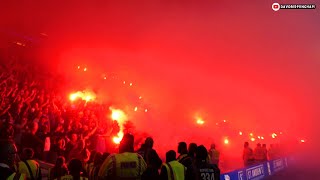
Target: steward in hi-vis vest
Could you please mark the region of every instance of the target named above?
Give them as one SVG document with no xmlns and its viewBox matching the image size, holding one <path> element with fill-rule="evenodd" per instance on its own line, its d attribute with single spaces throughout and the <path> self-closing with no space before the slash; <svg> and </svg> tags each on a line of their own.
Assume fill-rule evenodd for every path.
<svg viewBox="0 0 320 180">
<path fill-rule="evenodd" d="M 141 176 L 146 169 L 147 165 L 143 158 L 138 153 L 134 153 L 134 136 L 129 134 L 125 134 L 120 144 L 119 149 L 119 154 L 113 154 L 108 157 L 104 162 L 101 167 L 98 174 L 100 180 L 101 179 L 108 179 L 123 180 L 121 179 L 130 180 L 136 180 L 141 179 Z"/>
<path fill-rule="evenodd" d="M 176 155 L 175 151 L 171 150 L 166 153 L 166 163 L 163 164 L 161 169 L 160 178 L 163 180 L 184 180 L 185 178 L 186 172 L 186 168 L 183 164 L 179 163 L 176 159 Z"/>
</svg>

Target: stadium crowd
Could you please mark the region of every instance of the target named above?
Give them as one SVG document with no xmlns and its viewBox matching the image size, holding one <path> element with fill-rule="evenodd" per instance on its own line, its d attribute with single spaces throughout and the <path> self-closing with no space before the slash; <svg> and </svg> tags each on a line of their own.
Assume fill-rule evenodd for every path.
<svg viewBox="0 0 320 180">
<path fill-rule="evenodd" d="M 33 180 L 42 178 L 41 170 L 38 163 L 35 159 L 53 163 L 54 167 L 50 170 L 49 179 L 167 179 L 220 179 L 219 160 L 219 153 L 213 143 L 209 149 L 204 146 L 193 143 L 179 142 L 177 152 L 171 150 L 167 152 L 165 162 L 162 162 L 153 146 L 154 142 L 151 137 L 146 138 L 142 146 L 138 147 L 133 135 L 126 132 L 118 148 L 111 142 L 106 142 L 104 147 L 100 147 L 100 137 L 112 137 L 118 133 L 120 129 L 116 121 L 104 119 L 108 106 L 92 102 L 78 101 L 72 103 L 64 99 L 56 85 L 51 84 L 58 82 L 49 74 L 41 73 L 34 65 L 22 64 L 17 61 L 11 61 L 1 65 L 0 87 L 0 179 L 28 179 Z M 272 147 L 268 152 L 265 145 L 258 145 L 254 151 L 245 143 L 243 158 L 245 166 L 264 161 L 270 158 L 277 158 Z"/>
</svg>

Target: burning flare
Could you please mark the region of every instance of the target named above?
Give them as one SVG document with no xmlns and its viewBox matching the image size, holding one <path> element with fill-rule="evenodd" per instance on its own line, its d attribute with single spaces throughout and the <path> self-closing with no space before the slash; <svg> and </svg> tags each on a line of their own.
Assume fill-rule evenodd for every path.
<svg viewBox="0 0 320 180">
<path fill-rule="evenodd" d="M 113 138 L 113 142 L 116 144 L 120 144 L 121 141 L 124 135 L 123 131 L 124 129 L 124 123 L 125 123 L 127 119 L 127 115 L 121 110 L 119 109 L 115 109 L 111 107 L 110 108 L 111 112 L 112 110 L 111 119 L 117 121 L 119 125 L 120 129 L 120 130 L 116 137 L 115 135 Z"/>
<path fill-rule="evenodd" d="M 92 101 L 96 99 L 96 97 L 95 93 L 88 91 L 79 91 L 75 93 L 71 93 L 69 97 L 70 100 L 73 101 L 78 100 L 76 99 L 80 98 L 85 101 L 88 102 L 88 101 Z"/>
<path fill-rule="evenodd" d="M 203 125 L 205 122 L 201 119 L 203 118 L 197 118 L 197 119 L 196 123 L 200 125 Z"/>
</svg>

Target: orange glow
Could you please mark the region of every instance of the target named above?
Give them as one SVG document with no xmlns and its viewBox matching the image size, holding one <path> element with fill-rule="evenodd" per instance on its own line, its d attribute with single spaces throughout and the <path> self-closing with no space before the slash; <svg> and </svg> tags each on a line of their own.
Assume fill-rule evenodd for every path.
<svg viewBox="0 0 320 180">
<path fill-rule="evenodd" d="M 148 109 L 145 109 L 145 112 L 148 112 Z"/>
<path fill-rule="evenodd" d="M 113 121 L 114 120 L 117 121 L 120 127 L 120 130 L 116 137 L 115 135 L 113 138 L 113 142 L 116 144 L 119 144 L 121 141 L 124 135 L 123 131 L 124 129 L 124 123 L 126 122 L 127 118 L 126 114 L 121 110 L 119 109 L 115 109 L 111 107 L 110 108 L 111 112 L 112 111 L 111 117 Z"/>
<path fill-rule="evenodd" d="M 224 144 L 229 144 L 229 140 L 227 139 L 225 139 L 224 142 Z"/>
<path fill-rule="evenodd" d="M 226 122 L 226 120 L 223 120 L 223 122 Z"/>
<path fill-rule="evenodd" d="M 261 135 L 261 139 L 264 140 L 264 137 L 262 136 Z"/>
<path fill-rule="evenodd" d="M 130 83 L 130 87 L 131 86 L 134 84 Z"/>
<path fill-rule="evenodd" d="M 138 107 L 135 107 L 134 111 L 137 111 L 138 109 Z"/>
<path fill-rule="evenodd" d="M 240 136 L 244 134 L 240 131 L 239 134 Z"/>
<path fill-rule="evenodd" d="M 106 80 L 107 78 L 105 75 L 104 79 Z"/>
<path fill-rule="evenodd" d="M 278 134 L 274 133 L 271 135 L 273 139 L 277 137 L 277 135 Z"/>
<path fill-rule="evenodd" d="M 87 102 L 90 101 L 92 101 L 96 99 L 96 97 L 95 93 L 88 91 L 79 91 L 75 93 L 71 93 L 69 97 L 70 100 L 73 101 L 74 101 L 79 98 Z"/>
<path fill-rule="evenodd" d="M 126 84 L 126 81 L 123 81 L 123 84 Z"/>
<path fill-rule="evenodd" d="M 84 68 L 85 73 L 87 70 L 87 68 Z"/>
<path fill-rule="evenodd" d="M 253 133 L 250 133 L 250 136 L 253 136 Z"/>
<path fill-rule="evenodd" d="M 255 137 L 254 139 L 252 136 L 251 141 L 255 141 Z"/>
<path fill-rule="evenodd" d="M 78 66 L 78 69 L 80 69 L 80 66 Z"/>
<path fill-rule="evenodd" d="M 260 135 L 259 137 L 258 135 L 258 139 L 261 139 Z"/>
<path fill-rule="evenodd" d="M 142 96 L 140 96 L 139 99 L 142 99 Z"/>
<path fill-rule="evenodd" d="M 121 141 L 124 135 L 122 131 L 121 131 L 117 134 L 118 135 L 113 137 L 113 142 L 116 144 L 120 144 Z"/>
<path fill-rule="evenodd" d="M 301 143 L 305 143 L 305 140 L 303 139 L 300 140 Z"/>
<path fill-rule="evenodd" d="M 203 125 L 205 123 L 201 118 L 197 118 L 197 119 L 196 123 L 200 125 Z"/>
</svg>

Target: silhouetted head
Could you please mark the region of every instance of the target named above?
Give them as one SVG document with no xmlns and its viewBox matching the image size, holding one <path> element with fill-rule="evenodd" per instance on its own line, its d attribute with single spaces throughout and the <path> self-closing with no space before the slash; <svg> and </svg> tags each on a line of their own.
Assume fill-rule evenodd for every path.
<svg viewBox="0 0 320 180">
<path fill-rule="evenodd" d="M 22 156 L 25 160 L 29 160 L 33 158 L 34 154 L 34 150 L 31 148 L 25 148 L 24 147 Z"/>
<path fill-rule="evenodd" d="M 266 144 L 263 144 L 262 147 L 265 148 L 267 147 Z"/>
<path fill-rule="evenodd" d="M 270 144 L 270 148 L 273 148 L 275 146 L 272 144 Z"/>
<path fill-rule="evenodd" d="M 197 148 L 197 144 L 195 143 L 190 143 L 189 146 L 188 150 L 190 158 L 191 157 L 195 157 L 195 153 Z"/>
<path fill-rule="evenodd" d="M 186 142 L 180 142 L 178 145 L 178 153 L 181 154 L 188 154 L 187 146 Z"/>
<path fill-rule="evenodd" d="M 249 147 L 249 143 L 247 142 L 244 143 L 244 148 Z"/>
<path fill-rule="evenodd" d="M 176 152 L 173 150 L 171 150 L 167 152 L 166 155 L 166 161 L 167 163 L 172 161 L 176 160 Z"/>
<path fill-rule="evenodd" d="M 211 144 L 211 149 L 215 149 L 216 147 L 216 145 L 215 144 Z"/>
<path fill-rule="evenodd" d="M 102 164 L 104 160 L 103 159 L 103 155 L 99 152 L 95 153 L 95 154 L 93 162 L 95 167 L 96 167 L 101 164 Z"/>
<path fill-rule="evenodd" d="M 105 152 L 106 153 L 103 153 L 102 158 L 103 162 L 110 154 L 111 153 Z"/>
<path fill-rule="evenodd" d="M 68 170 L 69 170 L 71 175 L 79 176 L 82 170 L 82 164 L 80 160 L 78 159 L 73 159 L 69 162 L 68 166 Z"/>
<path fill-rule="evenodd" d="M 206 160 L 208 156 L 208 153 L 206 148 L 202 145 L 201 145 L 197 147 L 196 152 L 196 159 L 199 160 Z"/>
<path fill-rule="evenodd" d="M 15 165 L 17 158 L 17 149 L 15 144 L 13 140 L 3 139 L 5 140 L 0 140 L 0 163 L 2 163 L 6 164 L 10 167 L 13 167 Z"/>
<path fill-rule="evenodd" d="M 119 153 L 130 152 L 134 152 L 134 136 L 130 134 L 125 134 L 122 139 L 120 143 L 119 149 Z"/>
<path fill-rule="evenodd" d="M 146 138 L 145 143 L 144 143 L 147 149 L 148 148 L 153 148 L 154 141 L 153 140 L 151 137 L 147 137 L 149 138 Z"/>
<path fill-rule="evenodd" d="M 261 144 L 259 143 L 258 142 L 257 147 L 261 147 Z"/>
<path fill-rule="evenodd" d="M 62 167 L 65 163 L 65 158 L 63 156 L 59 156 L 56 161 L 55 166 L 58 167 Z"/>
<path fill-rule="evenodd" d="M 89 163 L 93 162 L 94 160 L 95 154 L 96 156 L 97 151 L 93 150 L 92 152 L 91 150 L 90 156 L 88 162 Z"/>
</svg>

